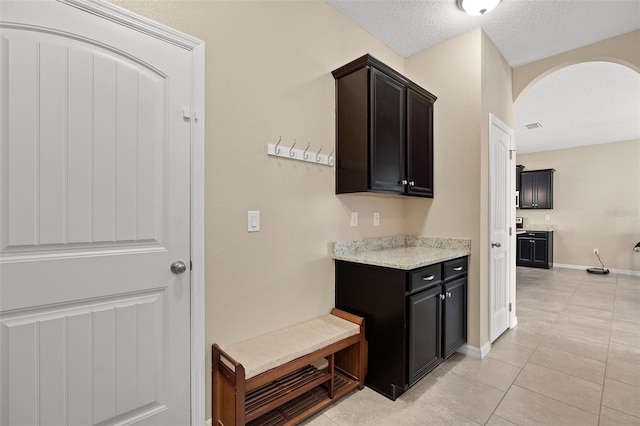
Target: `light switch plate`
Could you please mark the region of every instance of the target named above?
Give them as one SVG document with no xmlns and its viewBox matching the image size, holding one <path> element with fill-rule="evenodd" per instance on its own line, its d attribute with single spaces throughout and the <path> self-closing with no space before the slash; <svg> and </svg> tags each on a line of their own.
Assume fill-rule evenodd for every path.
<svg viewBox="0 0 640 426">
<path fill-rule="evenodd" d="M 248 211 L 248 232 L 259 232 L 260 230 L 260 212 L 258 211 Z"/>
</svg>

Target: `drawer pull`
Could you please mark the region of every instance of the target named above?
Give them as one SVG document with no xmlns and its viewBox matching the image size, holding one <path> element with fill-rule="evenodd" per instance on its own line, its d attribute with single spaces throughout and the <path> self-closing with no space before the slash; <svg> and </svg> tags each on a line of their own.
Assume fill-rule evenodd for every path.
<svg viewBox="0 0 640 426">
<path fill-rule="evenodd" d="M 422 280 L 426 281 L 430 281 L 434 279 L 436 277 L 433 275 L 428 275 L 430 276 L 426 276 L 422 277 Z"/>
<path fill-rule="evenodd" d="M 453 270 L 456 271 L 462 271 L 463 267 L 461 266 L 457 267 L 454 267 Z"/>
</svg>

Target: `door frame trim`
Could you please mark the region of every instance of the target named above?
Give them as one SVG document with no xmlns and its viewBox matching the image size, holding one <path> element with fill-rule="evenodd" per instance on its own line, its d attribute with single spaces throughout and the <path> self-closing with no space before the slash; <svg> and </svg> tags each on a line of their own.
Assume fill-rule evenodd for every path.
<svg viewBox="0 0 640 426">
<path fill-rule="evenodd" d="M 190 328 L 191 342 L 190 373 L 191 393 L 190 398 L 191 412 L 190 425 L 204 425 L 205 419 L 205 299 L 204 208 L 204 129 L 205 45 L 203 41 L 168 27 L 115 5 L 98 0 L 57 0 L 57 1 L 82 10 L 102 18 L 180 47 L 191 52 L 191 141 L 191 195 L 190 200 L 191 228 L 190 232 L 192 269 L 191 273 Z"/>
</svg>

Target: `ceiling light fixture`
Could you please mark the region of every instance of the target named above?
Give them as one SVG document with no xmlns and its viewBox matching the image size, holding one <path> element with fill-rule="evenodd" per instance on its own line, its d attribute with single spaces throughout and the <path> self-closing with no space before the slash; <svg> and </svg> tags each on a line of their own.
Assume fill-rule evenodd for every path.
<svg viewBox="0 0 640 426">
<path fill-rule="evenodd" d="M 534 123 L 533 123 L 525 125 L 527 128 L 527 129 L 532 130 L 539 128 L 542 128 L 542 125 L 538 122 Z"/>
<path fill-rule="evenodd" d="M 473 16 L 482 16 L 490 12 L 499 4 L 501 0 L 457 0 L 457 5 L 460 9 Z"/>
</svg>

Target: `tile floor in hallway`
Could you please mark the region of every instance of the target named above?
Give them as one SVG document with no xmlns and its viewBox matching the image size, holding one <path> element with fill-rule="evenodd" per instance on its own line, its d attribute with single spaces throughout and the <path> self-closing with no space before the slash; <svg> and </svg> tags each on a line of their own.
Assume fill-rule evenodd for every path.
<svg viewBox="0 0 640 426">
<path fill-rule="evenodd" d="M 493 345 L 491 352 L 481 361 L 456 353 L 394 402 L 367 388 L 352 394 L 305 422 L 306 426 L 335 426 L 456 425 L 640 425 L 640 277 L 619 274 L 593 275 L 581 270 L 555 268 L 550 270 L 518 267 L 516 297 L 518 326 L 504 333 Z"/>
</svg>

